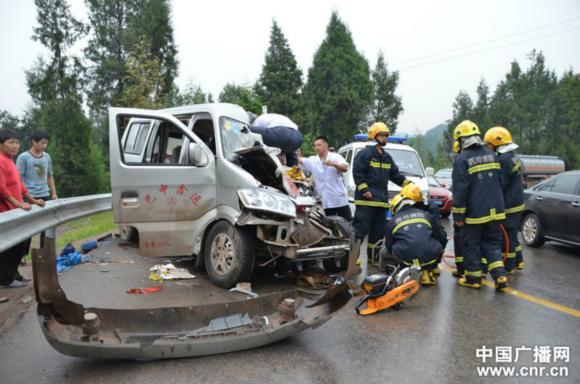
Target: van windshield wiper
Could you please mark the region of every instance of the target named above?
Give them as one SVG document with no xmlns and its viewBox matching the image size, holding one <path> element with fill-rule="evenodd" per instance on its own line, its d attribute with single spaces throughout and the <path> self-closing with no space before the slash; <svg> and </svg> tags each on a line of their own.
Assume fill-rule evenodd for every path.
<svg viewBox="0 0 580 384">
<path fill-rule="evenodd" d="M 403 170 L 400 170 L 400 173 L 403 175 L 408 176 L 423 177 L 423 174 L 420 174 Z"/>
</svg>

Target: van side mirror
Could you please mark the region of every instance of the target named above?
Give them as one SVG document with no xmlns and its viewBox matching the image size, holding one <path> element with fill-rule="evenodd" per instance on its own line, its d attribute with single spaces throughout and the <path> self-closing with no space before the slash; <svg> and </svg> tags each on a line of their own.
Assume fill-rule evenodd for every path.
<svg viewBox="0 0 580 384">
<path fill-rule="evenodd" d="M 425 171 L 426 171 L 426 175 L 429 176 L 433 176 L 434 174 L 434 168 L 430 167 L 427 167 Z"/>
<path fill-rule="evenodd" d="M 197 166 L 203 167 L 203 166 L 207 165 L 208 161 L 207 157 L 201 147 L 200 143 L 191 142 L 193 143 L 189 143 L 188 150 L 188 155 L 190 164 Z"/>
</svg>

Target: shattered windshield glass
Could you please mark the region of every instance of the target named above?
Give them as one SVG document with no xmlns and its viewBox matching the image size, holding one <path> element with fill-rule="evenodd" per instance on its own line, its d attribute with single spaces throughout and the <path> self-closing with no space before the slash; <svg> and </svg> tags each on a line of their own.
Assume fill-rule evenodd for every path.
<svg viewBox="0 0 580 384">
<path fill-rule="evenodd" d="M 234 157 L 234 151 L 238 149 L 254 146 L 256 142 L 261 142 L 261 137 L 251 132 L 246 124 L 230 118 L 222 117 L 220 120 L 220 129 L 222 146 L 224 157 L 228 160 L 232 160 Z"/>
</svg>

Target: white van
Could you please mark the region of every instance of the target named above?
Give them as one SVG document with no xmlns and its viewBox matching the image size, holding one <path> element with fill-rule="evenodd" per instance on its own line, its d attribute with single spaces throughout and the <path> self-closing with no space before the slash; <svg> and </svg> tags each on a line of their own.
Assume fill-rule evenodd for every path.
<svg viewBox="0 0 580 384">
<path fill-rule="evenodd" d="M 404 138 L 390 136 L 385 149 L 391 156 L 399 169 L 400 173 L 419 186 L 423 194 L 426 204 L 429 200 L 428 191 L 428 182 L 423 164 L 416 150 L 409 146 L 402 144 L 406 139 Z M 376 142 L 366 140 L 366 134 L 359 134 L 355 135 L 355 141 L 339 148 L 338 153 L 345 158 L 349 166 L 349 170 L 344 176 L 344 180 L 351 208 L 354 209 L 354 202 L 355 184 L 352 172 L 354 164 L 354 160 L 358 154 L 364 147 L 376 145 Z M 388 189 L 389 193 L 389 200 L 391 199 L 401 191 L 401 187 L 389 181 Z"/>
</svg>

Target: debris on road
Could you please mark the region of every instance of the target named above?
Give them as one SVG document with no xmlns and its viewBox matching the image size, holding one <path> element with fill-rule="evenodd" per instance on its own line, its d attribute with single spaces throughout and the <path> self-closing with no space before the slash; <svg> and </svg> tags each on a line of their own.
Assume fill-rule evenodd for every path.
<svg viewBox="0 0 580 384">
<path fill-rule="evenodd" d="M 63 249 L 56 259 L 57 272 L 60 273 L 69 269 L 73 266 L 78 264 L 83 263 L 82 256 L 75 248 L 72 244 L 67 244 Z"/>
<path fill-rule="evenodd" d="M 164 288 L 162 287 L 164 286 L 158 285 L 153 287 L 139 288 L 132 288 L 127 290 L 126 293 L 131 294 L 141 294 L 145 295 L 155 293 L 160 291 Z"/>
<path fill-rule="evenodd" d="M 237 283 L 235 287 L 230 289 L 229 291 L 231 292 L 235 292 L 247 295 L 250 298 L 257 298 L 259 294 L 252 292 L 251 283 L 245 282 L 240 282 L 242 283 Z"/>
<path fill-rule="evenodd" d="M 156 281 L 168 280 L 187 279 L 194 279 L 196 275 L 190 274 L 186 269 L 182 268 L 176 268 L 172 263 L 164 264 L 157 264 L 150 268 L 150 272 L 149 279 Z"/>
</svg>

